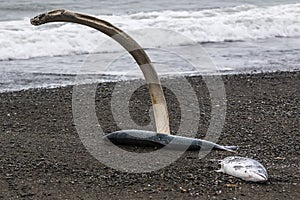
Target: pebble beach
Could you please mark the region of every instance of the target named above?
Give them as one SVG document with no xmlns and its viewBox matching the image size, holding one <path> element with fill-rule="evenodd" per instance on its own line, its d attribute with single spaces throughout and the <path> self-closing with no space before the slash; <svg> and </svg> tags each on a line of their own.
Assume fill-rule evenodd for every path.
<svg viewBox="0 0 300 200">
<path fill-rule="evenodd" d="M 300 163 L 300 134 L 299 129 L 300 71 L 282 72 L 247 74 L 221 75 L 226 91 L 226 103 L 227 107 L 225 122 L 218 143 L 225 145 L 236 145 L 240 147 L 237 153 L 214 151 L 210 152 L 203 158 L 199 159 L 199 152 L 186 152 L 177 160 L 166 167 L 159 170 L 147 173 L 128 173 L 118 171 L 107 166 L 100 162 L 91 155 L 82 143 L 77 133 L 72 114 L 72 97 L 73 87 L 69 86 L 54 88 L 38 88 L 26 90 L 0 93 L 1 126 L 0 133 L 0 199 L 123 199 L 125 195 L 130 199 L 263 199 L 300 199 L 300 175 L 299 171 Z M 228 175 L 214 172 L 219 168 L 217 160 L 232 155 L 236 155 L 254 158 L 262 163 L 269 172 L 269 180 L 265 183 L 250 183 Z M 119 130 L 111 114 L 110 103 L 115 83 L 99 83 L 96 94 L 96 113 L 102 129 L 107 133 Z M 196 137 L 203 138 L 209 124 L 211 110 L 209 93 L 201 75 L 187 78 L 197 95 L 201 112 Z M 148 90 L 145 86 L 133 95 L 130 110 L 140 112 L 131 112 L 132 117 L 137 123 L 147 125 L 149 118 L 148 112 L 150 103 Z M 171 127 L 172 133 L 180 135 L 177 131 L 181 113 L 178 107 L 178 103 L 170 91 L 165 90 L 170 116 Z M 180 85 L 182 77 L 163 81 Z M 137 147 L 121 147 L 136 152 L 142 151 Z"/>
</svg>

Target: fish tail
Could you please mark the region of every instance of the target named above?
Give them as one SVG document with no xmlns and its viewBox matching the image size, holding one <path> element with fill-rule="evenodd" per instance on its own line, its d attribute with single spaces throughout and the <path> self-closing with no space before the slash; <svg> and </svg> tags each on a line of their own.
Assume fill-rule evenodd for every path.
<svg viewBox="0 0 300 200">
<path fill-rule="evenodd" d="M 218 146 L 217 148 L 221 150 L 223 150 L 231 152 L 235 152 L 240 148 L 237 146 Z"/>
</svg>

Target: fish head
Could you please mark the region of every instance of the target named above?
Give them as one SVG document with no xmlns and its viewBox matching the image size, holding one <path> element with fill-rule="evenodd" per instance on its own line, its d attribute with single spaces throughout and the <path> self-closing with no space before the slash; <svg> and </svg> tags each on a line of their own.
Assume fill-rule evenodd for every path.
<svg viewBox="0 0 300 200">
<path fill-rule="evenodd" d="M 244 179 L 243 180 L 255 182 L 266 182 L 268 180 L 268 176 L 267 172 L 263 167 L 255 165 L 249 165 L 247 166 L 243 166 L 239 169 L 235 169 L 237 170 L 237 174 L 240 174 L 240 178 Z"/>
<path fill-rule="evenodd" d="M 267 170 L 261 169 L 258 169 L 254 170 L 249 170 L 249 181 L 258 182 L 266 182 L 268 179 L 268 175 L 266 171 Z"/>
</svg>

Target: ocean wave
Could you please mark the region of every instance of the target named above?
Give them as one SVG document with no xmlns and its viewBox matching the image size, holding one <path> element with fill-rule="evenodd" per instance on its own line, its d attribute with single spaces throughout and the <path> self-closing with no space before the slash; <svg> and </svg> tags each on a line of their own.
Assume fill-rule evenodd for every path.
<svg viewBox="0 0 300 200">
<path fill-rule="evenodd" d="M 276 37 L 296 37 L 300 36 L 300 4 L 289 4 L 287 5 L 281 5 L 265 7 L 260 7 L 252 5 L 246 5 L 216 9 L 211 9 L 196 11 L 174 11 L 144 12 L 126 15 L 103 15 L 98 17 L 108 21 L 125 30 L 131 34 L 144 47 L 159 47 L 163 45 L 170 46 L 184 45 L 189 44 L 192 40 L 199 43 L 253 40 L 264 39 Z M 108 37 L 92 29 L 74 24 L 58 23 L 45 25 L 40 27 L 34 27 L 30 25 L 28 17 L 27 19 L 15 21 L 4 21 L 0 22 L 0 60 L 21 59 L 25 59 L 48 56 L 57 56 L 119 51 L 119 46 L 111 41 Z M 167 38 L 162 36 L 158 31 L 148 31 L 150 27 L 154 30 L 162 29 L 176 32 L 184 36 L 189 39 L 183 40 L 175 34 Z M 133 31 L 139 29 L 141 31 Z"/>
</svg>

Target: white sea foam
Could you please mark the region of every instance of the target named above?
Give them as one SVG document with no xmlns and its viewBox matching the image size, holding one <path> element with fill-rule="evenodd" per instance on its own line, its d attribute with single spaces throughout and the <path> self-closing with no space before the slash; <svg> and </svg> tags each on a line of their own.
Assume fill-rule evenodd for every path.
<svg viewBox="0 0 300 200">
<path fill-rule="evenodd" d="M 263 39 L 277 37 L 296 37 L 300 36 L 300 4 L 283 5 L 266 7 L 259 7 L 251 5 L 196 11 L 174 11 L 144 12 L 127 15 L 106 15 L 98 17 L 108 21 L 125 30 L 131 32 L 136 29 L 159 28 L 175 31 L 197 42 L 215 42 Z M 29 22 L 29 18 L 17 21 L 4 21 L 0 22 L 0 60 L 17 59 L 26 59 L 47 56 L 55 56 L 94 53 L 95 47 L 98 52 L 114 51 L 118 51 L 117 45 L 112 46 L 112 43 L 104 43 L 106 36 L 90 28 L 68 23 L 63 23 L 49 24 L 38 27 L 33 27 Z M 181 45 L 186 44 L 188 40 L 184 41 L 180 40 L 176 37 L 160 37 L 159 33 L 153 32 L 146 34 L 142 31 L 134 34 L 134 38 L 145 47 L 155 47 L 163 45 Z"/>
</svg>

